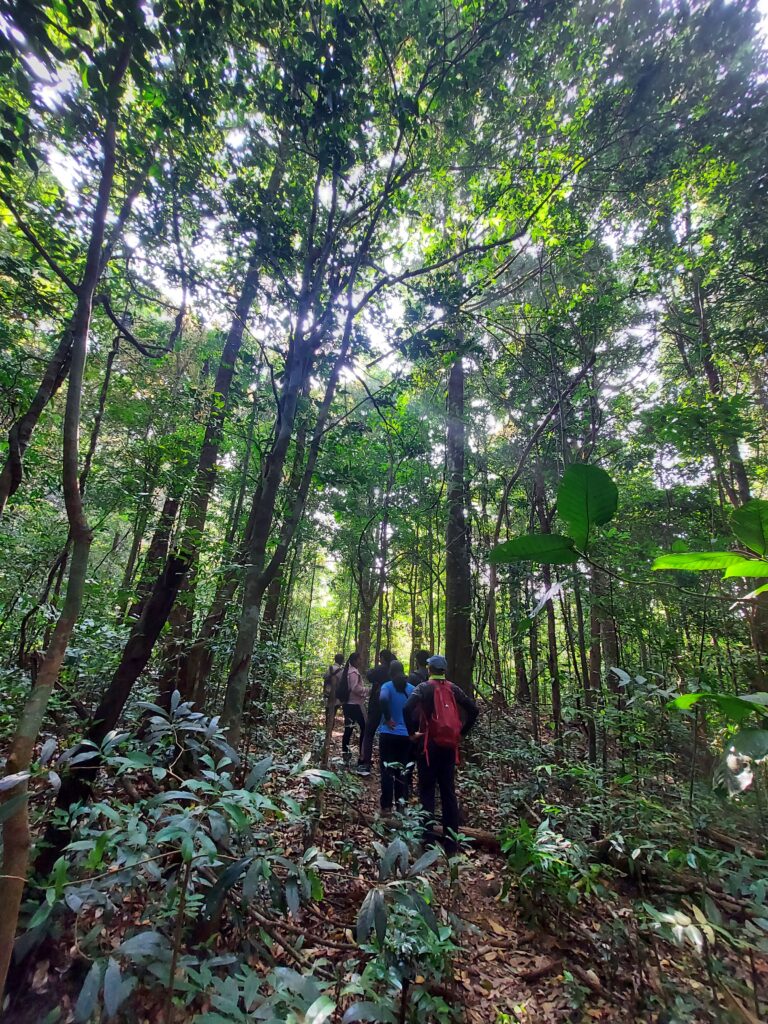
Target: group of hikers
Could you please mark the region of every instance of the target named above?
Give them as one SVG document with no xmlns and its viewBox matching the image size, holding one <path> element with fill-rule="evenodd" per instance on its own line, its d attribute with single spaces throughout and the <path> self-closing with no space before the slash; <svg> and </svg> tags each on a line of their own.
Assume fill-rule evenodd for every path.
<svg viewBox="0 0 768 1024">
<path fill-rule="evenodd" d="M 413 767 L 417 766 L 419 798 L 426 821 L 425 845 L 442 841 L 448 853 L 456 850 L 455 836 L 459 830 L 459 809 L 455 786 L 455 767 L 458 762 L 459 739 L 470 731 L 478 716 L 478 706 L 465 692 L 446 678 L 448 666 L 444 656 L 419 649 L 414 656 L 415 669 L 407 675 L 403 665 L 389 649 L 379 651 L 376 665 L 366 675 L 367 685 L 361 673 L 359 653 L 353 652 L 346 661 L 341 653 L 337 655 L 324 680 L 326 703 L 332 723 L 337 707 L 341 706 L 344 716 L 342 752 L 346 765 L 351 763 L 350 743 L 356 728 L 359 732 L 357 774 L 371 776 L 375 737 L 378 733 L 381 780 L 380 808 L 383 816 L 391 815 L 396 805 L 407 803 L 410 797 Z M 436 795 L 439 789 L 441 803 L 442 837 L 434 831 Z"/>
</svg>

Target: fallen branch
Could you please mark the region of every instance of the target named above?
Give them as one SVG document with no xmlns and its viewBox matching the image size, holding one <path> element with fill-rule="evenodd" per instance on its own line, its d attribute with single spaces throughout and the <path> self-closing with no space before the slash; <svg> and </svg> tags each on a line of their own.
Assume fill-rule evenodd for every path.
<svg viewBox="0 0 768 1024">
<path fill-rule="evenodd" d="M 497 835 L 490 831 L 468 827 L 460 826 L 459 834 L 471 839 L 476 847 L 492 853 L 501 853 L 500 839 Z M 355 807 L 359 822 L 373 828 L 380 820 L 367 814 Z M 434 831 L 442 837 L 442 826 L 437 825 Z"/>
<path fill-rule="evenodd" d="M 530 982 L 537 981 L 556 970 L 560 970 L 563 964 L 563 958 L 556 958 L 545 962 L 537 967 L 529 969 L 520 973 L 518 977 L 522 980 Z"/>
</svg>

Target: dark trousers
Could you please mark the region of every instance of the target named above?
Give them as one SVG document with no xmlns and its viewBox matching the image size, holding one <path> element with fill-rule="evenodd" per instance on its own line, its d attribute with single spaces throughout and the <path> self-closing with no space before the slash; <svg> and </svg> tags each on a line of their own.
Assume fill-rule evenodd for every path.
<svg viewBox="0 0 768 1024">
<path fill-rule="evenodd" d="M 361 752 L 361 763 L 370 766 L 372 762 L 373 754 L 374 739 L 381 719 L 381 708 L 379 696 L 381 690 L 376 690 L 369 698 L 367 714 L 367 725 L 362 743 Z"/>
<path fill-rule="evenodd" d="M 429 751 L 429 764 L 422 750 L 418 758 L 418 774 L 419 798 L 426 818 L 425 845 L 431 845 L 439 840 L 434 830 L 435 818 L 436 791 L 439 787 L 441 804 L 444 845 L 448 852 L 456 852 L 456 842 L 448 836 L 449 830 L 458 834 L 459 828 L 459 811 L 455 788 L 455 753 L 453 749 L 432 746 Z"/>
<path fill-rule="evenodd" d="M 355 725 L 359 727 L 359 748 L 362 753 L 363 737 L 365 733 L 366 725 L 365 717 L 359 704 L 343 703 L 344 720 L 345 726 L 342 739 L 342 752 L 346 754 L 349 750 L 349 745 Z"/>
<path fill-rule="evenodd" d="M 414 747 L 409 737 L 379 732 L 379 749 L 381 776 L 381 791 L 380 804 L 383 811 L 391 811 L 394 803 L 401 800 L 407 801 L 410 793 L 410 784 L 414 754 Z"/>
</svg>

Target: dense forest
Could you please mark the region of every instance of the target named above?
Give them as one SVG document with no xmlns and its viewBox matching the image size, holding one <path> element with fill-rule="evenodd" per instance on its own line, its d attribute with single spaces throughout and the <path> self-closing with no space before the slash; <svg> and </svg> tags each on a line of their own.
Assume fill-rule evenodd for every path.
<svg viewBox="0 0 768 1024">
<path fill-rule="evenodd" d="M 760 1023 L 768 1011 L 768 27 L 755 0 L 0 0 L 0 754 L 0 988 L 4 1021 L 306 1024 L 615 1021 Z M 373 703 L 375 685 L 397 686 L 384 649 L 411 673 L 429 653 L 479 716 L 455 767 L 461 825 L 444 831 L 432 845 L 418 798 L 407 791 L 387 814 L 384 757 L 356 773 L 341 735 L 355 679 L 367 738 L 396 720 Z M 420 796 L 430 755 L 415 744 Z"/>
</svg>

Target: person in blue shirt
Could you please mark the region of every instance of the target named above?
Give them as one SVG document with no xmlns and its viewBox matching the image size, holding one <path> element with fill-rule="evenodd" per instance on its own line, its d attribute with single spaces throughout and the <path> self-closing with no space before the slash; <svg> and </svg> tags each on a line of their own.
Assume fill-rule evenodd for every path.
<svg viewBox="0 0 768 1024">
<path fill-rule="evenodd" d="M 381 772 L 381 810 L 383 814 L 391 813 L 396 802 L 408 800 L 412 770 L 415 759 L 413 747 L 403 715 L 403 709 L 414 688 L 408 681 L 401 663 L 393 660 L 390 665 L 389 680 L 382 685 L 380 693 L 381 719 L 379 729 L 379 748 Z"/>
</svg>

